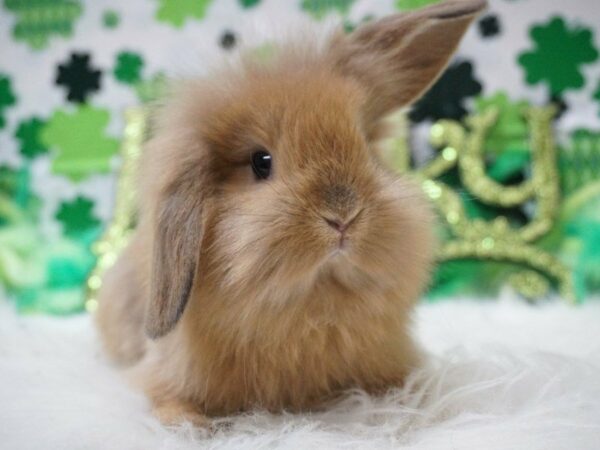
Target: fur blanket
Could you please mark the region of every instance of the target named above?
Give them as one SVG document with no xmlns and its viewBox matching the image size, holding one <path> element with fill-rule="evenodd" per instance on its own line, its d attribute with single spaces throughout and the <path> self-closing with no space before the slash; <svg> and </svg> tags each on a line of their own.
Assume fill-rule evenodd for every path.
<svg viewBox="0 0 600 450">
<path fill-rule="evenodd" d="M 254 413 L 238 417 L 211 436 L 188 425 L 170 429 L 161 426 L 151 415 L 145 398 L 127 386 L 117 372 L 108 365 L 102 354 L 89 316 L 58 318 L 17 316 L 7 302 L 0 302 L 0 447 L 8 449 L 174 449 L 343 448 L 380 449 L 399 448 L 440 449 L 590 449 L 600 446 L 600 301 L 592 300 L 579 307 L 570 307 L 556 300 L 533 306 L 516 299 L 505 298 L 491 301 L 455 300 L 420 305 L 416 318 L 416 330 L 430 355 L 430 365 L 413 375 L 406 387 L 379 398 L 372 398 L 359 391 L 353 392 L 324 412 L 303 415 Z"/>
</svg>

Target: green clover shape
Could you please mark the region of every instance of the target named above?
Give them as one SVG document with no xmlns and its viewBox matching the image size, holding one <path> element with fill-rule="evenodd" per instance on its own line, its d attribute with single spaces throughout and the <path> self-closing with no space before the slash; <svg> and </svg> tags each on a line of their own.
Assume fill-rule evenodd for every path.
<svg viewBox="0 0 600 450">
<path fill-rule="evenodd" d="M 41 132 L 47 122 L 37 117 L 31 117 L 30 119 L 22 121 L 19 125 L 15 133 L 15 138 L 20 141 L 20 153 L 25 157 L 31 159 L 37 156 L 48 152 L 48 148 L 41 142 L 40 138 Z"/>
<path fill-rule="evenodd" d="M 109 122 L 109 111 L 86 105 L 81 105 L 74 113 L 69 113 L 62 110 L 56 110 L 42 131 L 41 142 L 53 151 L 52 172 L 64 175 L 77 182 L 95 173 L 110 171 L 110 159 L 117 151 L 119 147 L 119 140 L 105 135 L 105 129 Z"/>
<path fill-rule="evenodd" d="M 33 1 L 15 0 L 4 0 L 4 7 L 15 14 L 16 18 L 12 33 L 15 39 L 27 43 L 32 49 L 37 50 L 45 48 L 48 44 L 49 38 L 55 35 L 69 38 L 73 33 L 73 24 L 81 15 L 83 9 L 79 0 L 37 0 Z"/>
<path fill-rule="evenodd" d="M 144 64 L 142 57 L 138 54 L 133 52 L 122 52 L 117 55 L 116 65 L 113 71 L 115 78 L 119 81 L 125 84 L 134 84 L 141 80 L 141 74 Z"/>
<path fill-rule="evenodd" d="M 211 4 L 212 0 L 159 0 L 160 5 L 155 16 L 157 20 L 171 25 L 180 29 L 188 18 L 202 19 L 205 15 L 208 7 Z"/>
<path fill-rule="evenodd" d="M 69 202 L 63 202 L 56 214 L 56 219 L 62 223 L 64 234 L 71 238 L 76 238 L 88 231 L 99 226 L 101 221 L 93 215 L 93 210 L 94 202 L 88 199 L 80 196 Z"/>
<path fill-rule="evenodd" d="M 431 4 L 440 2 L 442 0 L 395 0 L 395 7 L 401 11 L 418 9 L 426 6 Z"/>
<path fill-rule="evenodd" d="M 523 67 L 526 73 L 526 82 L 531 85 L 543 82 L 547 84 L 551 94 L 559 94 L 568 89 L 579 89 L 584 86 L 585 81 L 580 65 L 596 61 L 599 53 L 593 44 L 593 35 L 591 29 L 582 27 L 568 28 L 562 17 L 554 17 L 548 23 L 532 27 L 529 34 L 535 43 L 535 49 L 521 53 L 518 59 L 519 64 Z"/>
<path fill-rule="evenodd" d="M 16 103 L 16 96 L 12 90 L 11 83 L 10 79 L 5 74 L 0 74 L 0 129 L 4 127 L 6 123 L 3 113 L 5 108 L 6 109 Z"/>
</svg>

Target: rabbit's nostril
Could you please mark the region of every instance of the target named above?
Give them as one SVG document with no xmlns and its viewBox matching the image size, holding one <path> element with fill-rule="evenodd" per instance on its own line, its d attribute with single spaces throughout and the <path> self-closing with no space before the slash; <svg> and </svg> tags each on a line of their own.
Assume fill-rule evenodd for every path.
<svg viewBox="0 0 600 450">
<path fill-rule="evenodd" d="M 325 222 L 331 227 L 340 232 L 344 232 L 347 228 L 348 227 L 348 223 L 343 223 L 337 220 L 333 220 L 326 218 L 324 218 Z"/>
</svg>

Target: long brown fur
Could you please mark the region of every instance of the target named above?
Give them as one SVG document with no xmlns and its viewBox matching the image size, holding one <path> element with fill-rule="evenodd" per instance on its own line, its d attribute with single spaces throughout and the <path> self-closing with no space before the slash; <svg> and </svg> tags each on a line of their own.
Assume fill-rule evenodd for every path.
<svg viewBox="0 0 600 450">
<path fill-rule="evenodd" d="M 131 243 L 104 280 L 96 319 L 106 348 L 150 398 L 159 417 L 168 423 L 186 419 L 205 425 L 205 416 L 228 415 L 258 407 L 273 411 L 317 408 L 343 390 L 355 386 L 374 393 L 402 384 L 407 374 L 420 363 L 420 353 L 410 333 L 410 311 L 428 279 L 433 254 L 432 214 L 419 188 L 385 168 L 373 147 L 379 122 L 384 115 L 415 100 L 443 70 L 469 23 L 485 7 L 483 0 L 457 0 L 368 24 L 349 36 L 335 35 L 323 50 L 283 47 L 270 61 L 252 62 L 249 58 L 239 66 L 184 85 L 160 115 L 155 134 L 144 151 L 140 181 L 140 222 Z M 273 158 L 273 173 L 268 180 L 257 180 L 250 167 L 251 154 L 258 148 L 268 149 Z M 342 238 L 326 221 L 349 222 Z"/>
</svg>

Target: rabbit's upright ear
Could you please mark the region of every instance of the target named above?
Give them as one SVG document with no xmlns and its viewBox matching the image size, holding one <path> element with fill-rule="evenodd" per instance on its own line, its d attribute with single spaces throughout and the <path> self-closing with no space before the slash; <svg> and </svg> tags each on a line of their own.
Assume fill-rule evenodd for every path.
<svg viewBox="0 0 600 450">
<path fill-rule="evenodd" d="M 369 95 L 364 113 L 365 120 L 371 123 L 390 111 L 409 104 L 418 98 L 437 78 L 446 66 L 471 22 L 486 6 L 485 0 L 449 0 L 412 12 L 397 14 L 362 26 L 348 36 L 337 35 L 332 41 L 330 49 L 334 67 L 344 75 L 352 77 L 365 87 Z"/>
<path fill-rule="evenodd" d="M 202 214 L 206 192 L 205 183 L 192 167 L 188 167 L 161 192 L 154 218 L 154 235 L 150 289 L 150 298 L 147 306 L 145 322 L 146 332 L 151 338 L 158 338 L 171 331 L 183 313 L 194 283 L 200 255 L 200 246 L 203 234 Z"/>
</svg>

